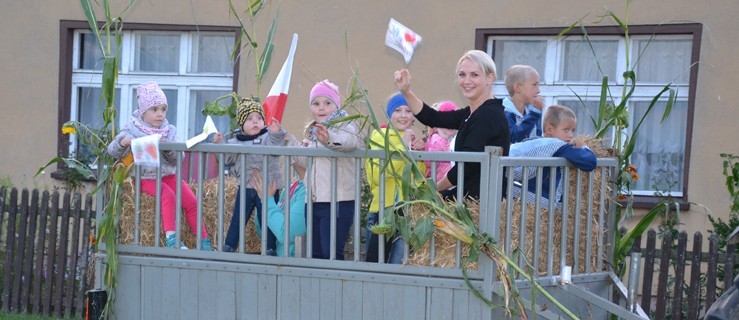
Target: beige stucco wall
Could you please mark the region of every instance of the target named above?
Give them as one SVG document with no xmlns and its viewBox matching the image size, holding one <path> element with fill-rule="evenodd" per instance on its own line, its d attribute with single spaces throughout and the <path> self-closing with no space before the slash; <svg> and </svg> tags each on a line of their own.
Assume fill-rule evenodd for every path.
<svg viewBox="0 0 739 320">
<path fill-rule="evenodd" d="M 464 51 L 473 48 L 475 28 L 529 27 L 563 27 L 583 17 L 588 21 L 594 21 L 608 8 L 625 18 L 625 1 L 597 1 L 569 0 L 552 2 L 532 1 L 496 1 L 492 0 L 431 2 L 419 0 L 403 1 L 355 1 L 296 0 L 272 3 L 260 20 L 258 36 L 263 39 L 271 18 L 279 7 L 280 14 L 273 65 L 260 94 L 266 94 L 286 54 L 292 33 L 297 32 L 300 37 L 294 68 L 287 115 L 283 125 L 296 135 L 308 117 L 307 97 L 312 84 L 326 77 L 340 84 L 344 91 L 352 76 L 352 68 L 356 68 L 374 106 L 379 110 L 387 96 L 394 91 L 392 72 L 404 65 L 400 55 L 384 45 L 384 36 L 389 18 L 394 17 L 423 36 L 423 42 L 409 66 L 413 74 L 413 89 L 424 101 L 431 102 L 446 99 L 463 102 L 454 83 L 454 65 Z M 50 187 L 56 183 L 46 175 L 33 179 L 34 172 L 55 155 L 58 130 L 59 19 L 84 20 L 79 3 L 73 0 L 53 1 L 28 0 L 24 1 L 6 1 L 0 13 L 0 83 L 3 140 L 0 155 L 0 177 L 9 177 L 17 187 Z M 735 80 L 739 69 L 738 23 L 735 17 L 739 4 L 732 0 L 713 1 L 709 4 L 688 0 L 667 1 L 632 1 L 629 18 L 631 24 L 650 24 L 684 22 L 696 22 L 704 24 L 694 124 L 689 191 L 690 201 L 706 205 L 717 215 L 726 217 L 729 203 L 723 184 L 720 152 L 739 153 L 739 142 L 736 127 L 739 111 L 734 105 L 739 98 Z M 229 14 L 227 0 L 149 0 L 139 2 L 123 19 L 129 22 L 214 25 L 237 25 Z M 704 231 L 710 226 L 701 208 L 693 206 L 691 212 L 682 214 L 685 229 L 691 232 Z M 240 94 L 254 94 L 252 61 L 241 61 Z M 236 4 L 243 9 L 246 2 L 236 0 Z"/>
</svg>

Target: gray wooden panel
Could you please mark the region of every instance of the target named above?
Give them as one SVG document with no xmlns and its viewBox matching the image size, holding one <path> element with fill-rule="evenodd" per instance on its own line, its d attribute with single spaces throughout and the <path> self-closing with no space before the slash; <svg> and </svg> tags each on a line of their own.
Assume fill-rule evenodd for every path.
<svg viewBox="0 0 739 320">
<path fill-rule="evenodd" d="M 383 289 L 383 285 L 379 283 L 369 282 L 363 282 L 362 297 L 363 295 L 363 305 L 362 314 L 363 318 L 368 319 L 378 319 L 382 318 L 382 311 L 384 308 Z"/>
<path fill-rule="evenodd" d="M 320 292 L 320 279 L 309 277 L 300 277 L 300 287 L 299 289 L 301 297 L 299 307 L 301 314 L 306 315 L 317 315 L 319 312 L 318 297 L 321 293 Z"/>
<path fill-rule="evenodd" d="M 453 301 L 454 289 L 438 288 L 431 288 L 431 298 L 429 308 L 426 309 L 431 313 L 426 315 L 426 319 L 453 319 L 452 307 Z"/>
<path fill-rule="evenodd" d="M 473 319 L 469 315 L 468 310 L 469 312 L 469 290 L 454 290 L 453 294 L 452 315 L 454 319 Z"/>
<path fill-rule="evenodd" d="M 277 277 L 274 275 L 260 274 L 257 276 L 258 288 L 258 295 L 256 301 L 258 302 L 256 310 L 256 319 L 273 319 L 276 317 L 277 299 L 278 299 L 277 292 Z"/>
<path fill-rule="evenodd" d="M 301 297 L 300 278 L 292 276 L 284 276 L 278 279 L 279 287 L 278 292 L 280 292 L 280 298 L 276 301 L 279 305 L 277 318 L 286 319 L 297 319 L 301 318 L 301 311 L 299 307 L 300 305 Z"/>
<path fill-rule="evenodd" d="M 344 319 L 361 319 L 362 315 L 363 297 L 363 283 L 359 281 L 343 281 L 342 293 L 340 303 L 343 307 L 341 318 Z"/>
<path fill-rule="evenodd" d="M 213 270 L 208 269 L 204 270 L 198 270 L 197 276 L 198 284 L 199 284 L 197 292 L 197 300 L 195 304 L 198 309 L 197 311 L 198 319 L 212 319 L 214 314 L 216 314 L 216 293 L 219 289 L 217 285 L 217 272 L 213 272 Z"/>
<path fill-rule="evenodd" d="M 171 310 L 176 311 L 177 303 L 180 295 L 164 295 L 165 284 L 171 287 L 178 288 L 178 281 L 171 281 L 171 277 L 163 278 L 166 276 L 178 273 L 176 270 L 169 270 L 166 274 L 161 267 L 142 267 L 141 281 L 142 285 L 141 296 L 142 294 L 142 313 L 145 318 L 157 318 L 161 319 L 174 317 L 177 313 L 171 313 Z M 118 304 L 118 306 L 124 307 L 124 304 Z M 174 305 L 175 309 L 171 309 Z"/>
<path fill-rule="evenodd" d="M 258 283 L 257 274 L 238 273 L 236 276 L 236 303 L 235 307 L 236 311 L 236 319 L 252 319 L 256 318 L 258 301 L 258 294 L 260 290 L 256 290 Z"/>
<path fill-rule="evenodd" d="M 118 272 L 119 285 L 116 290 L 116 306 L 114 311 L 117 319 L 143 319 L 142 308 L 142 283 L 141 266 L 121 263 L 120 262 Z M 96 263 L 102 263 L 101 260 L 97 260 Z"/>
<path fill-rule="evenodd" d="M 384 284 L 382 290 L 383 310 L 382 308 L 383 315 L 382 319 L 389 319 L 397 317 L 401 314 L 400 313 L 407 304 L 404 300 L 404 293 L 403 286 L 399 285 L 388 284 Z M 400 317 L 401 320 L 406 318 Z"/>
<path fill-rule="evenodd" d="M 236 275 L 234 272 L 218 271 L 217 274 L 217 288 L 214 294 L 216 299 L 215 304 L 216 308 L 215 319 L 222 319 L 226 320 L 235 319 L 236 315 L 236 311 L 235 309 L 237 304 L 236 293 Z"/>
<path fill-rule="evenodd" d="M 321 279 L 320 283 L 319 304 L 319 319 L 340 319 L 342 307 L 340 303 L 337 303 L 342 292 L 341 287 L 341 280 Z"/>
<path fill-rule="evenodd" d="M 425 319 L 426 301 L 426 288 L 419 286 L 401 286 L 398 291 L 402 292 L 402 297 L 398 300 L 403 302 L 399 311 L 399 315 L 401 319 L 417 319 L 421 320 Z"/>
<path fill-rule="evenodd" d="M 201 319 L 198 317 L 199 295 L 199 289 L 200 283 L 198 279 L 199 274 L 203 271 L 200 270 L 187 268 L 176 268 L 178 276 L 179 288 L 180 291 L 178 304 L 178 319 Z"/>
</svg>

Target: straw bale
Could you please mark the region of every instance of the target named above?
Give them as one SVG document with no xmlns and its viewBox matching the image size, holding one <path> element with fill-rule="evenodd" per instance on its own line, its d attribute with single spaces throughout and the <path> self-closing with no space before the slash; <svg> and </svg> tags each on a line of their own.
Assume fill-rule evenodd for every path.
<svg viewBox="0 0 739 320">
<path fill-rule="evenodd" d="M 542 274 L 547 273 L 548 257 L 552 255 L 553 265 L 552 274 L 560 274 L 562 236 L 566 235 L 566 244 L 565 265 L 574 266 L 575 256 L 574 246 L 575 222 L 579 218 L 579 236 L 580 244 L 577 253 L 578 269 L 572 272 L 585 272 L 586 264 L 586 252 L 590 249 L 590 272 L 597 272 L 598 259 L 605 259 L 606 248 L 602 251 L 602 256 L 598 257 L 598 245 L 602 243 L 606 230 L 600 225 L 598 211 L 601 205 L 601 192 L 606 192 L 607 202 L 610 186 L 606 183 L 606 190 L 601 190 L 603 179 L 607 179 L 600 170 L 593 171 L 593 202 L 588 204 L 587 192 L 589 184 L 588 176 L 584 171 L 581 175 L 581 186 L 579 204 L 577 200 L 577 175 L 579 170 L 571 168 L 569 176 L 565 182 L 569 184 L 568 200 L 567 231 L 563 233 L 561 208 L 555 210 L 553 215 L 554 223 L 551 251 L 547 252 L 549 237 L 548 223 L 550 216 L 548 208 L 540 208 L 538 215 L 540 220 L 539 241 L 539 262 L 533 261 L 535 229 L 536 209 L 533 203 L 526 204 L 525 239 L 525 249 L 516 253 L 524 256 L 529 265 L 536 267 L 537 273 Z M 431 262 L 430 242 L 415 252 L 409 257 L 408 263 L 414 265 L 428 265 L 451 268 L 455 266 L 457 246 L 457 240 L 436 230 L 434 234 L 435 255 Z M 507 253 L 511 256 L 520 246 L 520 237 L 522 209 L 520 198 L 513 202 L 511 217 L 511 248 Z M 505 248 L 507 209 L 505 199 L 501 204 L 500 239 L 498 245 Z M 609 152 L 600 148 L 600 141 L 587 137 L 580 137 L 599 158 L 609 156 Z M 466 204 L 474 221 L 479 223 L 479 203 L 467 200 Z M 428 213 L 420 204 L 410 209 L 410 218 L 417 219 Z M 592 209 L 590 248 L 586 248 L 587 244 L 587 213 Z M 468 256 L 469 246 L 462 245 L 462 256 Z M 476 263 L 467 267 L 475 270 Z M 576 217 L 575 211 L 579 209 Z"/>
<path fill-rule="evenodd" d="M 214 246 L 219 251 L 221 242 L 218 236 L 218 191 L 219 185 L 217 179 L 203 180 L 203 216 L 202 220 Z M 127 179 L 124 186 L 122 215 L 119 224 L 120 229 L 119 240 L 121 244 L 132 244 L 134 239 L 134 206 L 135 202 L 134 189 L 134 183 L 132 179 Z M 155 198 L 142 193 L 140 200 L 139 235 L 141 246 L 153 246 L 155 231 Z M 230 224 L 238 183 L 236 178 L 229 176 L 224 179 L 224 191 L 223 218 L 224 236 Z M 246 252 L 259 252 L 261 244 L 255 229 L 253 220 L 255 215 L 253 213 L 245 228 Z M 181 218 L 181 240 L 190 248 L 195 248 L 195 235 L 190 229 L 185 219 L 183 211 Z M 197 182 L 191 182 L 189 187 L 198 195 Z M 160 226 L 160 246 L 164 246 L 164 232 Z"/>
</svg>

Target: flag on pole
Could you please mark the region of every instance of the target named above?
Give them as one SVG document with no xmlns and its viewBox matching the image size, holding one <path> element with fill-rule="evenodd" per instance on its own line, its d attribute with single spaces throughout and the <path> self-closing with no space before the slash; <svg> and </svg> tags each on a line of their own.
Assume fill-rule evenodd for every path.
<svg viewBox="0 0 739 320">
<path fill-rule="evenodd" d="M 281 122 L 288 95 L 291 78 L 292 68 L 293 61 L 298 39 L 298 35 L 294 34 L 288 56 L 267 96 L 262 104 L 265 112 L 265 124 L 270 124 L 273 118 L 274 118 Z"/>
<path fill-rule="evenodd" d="M 389 47 L 394 49 L 402 54 L 407 65 L 410 61 L 417 45 L 421 43 L 422 37 L 394 19 L 392 17 L 388 25 L 388 29 L 386 33 L 385 44 Z"/>
</svg>

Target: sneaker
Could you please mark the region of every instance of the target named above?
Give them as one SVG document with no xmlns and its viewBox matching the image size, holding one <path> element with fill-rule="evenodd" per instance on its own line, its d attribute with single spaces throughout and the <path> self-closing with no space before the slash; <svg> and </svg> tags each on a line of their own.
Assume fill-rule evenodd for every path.
<svg viewBox="0 0 739 320">
<path fill-rule="evenodd" d="M 228 245 L 224 244 L 221 251 L 223 252 L 227 252 L 232 253 L 230 252 L 235 252 L 235 248 Z"/>
<path fill-rule="evenodd" d="M 165 241 L 166 247 L 171 248 L 177 248 L 175 234 L 171 234 L 173 235 L 168 236 Z M 183 249 L 187 250 L 189 248 L 183 244 L 185 243 L 180 242 L 179 245 L 179 249 Z"/>
<path fill-rule="evenodd" d="M 206 238 L 205 238 L 201 240 L 201 250 L 204 251 L 213 251 L 213 248 L 210 239 Z"/>
<path fill-rule="evenodd" d="M 276 251 L 273 249 L 267 249 L 266 255 L 271 256 L 276 256 Z"/>
</svg>

